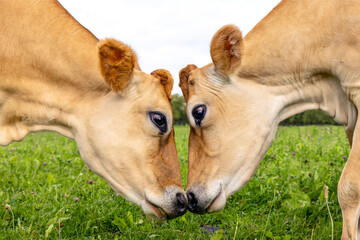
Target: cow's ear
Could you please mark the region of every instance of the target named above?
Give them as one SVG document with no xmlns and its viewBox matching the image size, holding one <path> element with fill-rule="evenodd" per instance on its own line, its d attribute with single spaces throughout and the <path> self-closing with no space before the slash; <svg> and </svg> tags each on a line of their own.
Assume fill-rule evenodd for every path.
<svg viewBox="0 0 360 240">
<path fill-rule="evenodd" d="M 106 82 L 113 92 L 118 92 L 125 88 L 129 84 L 134 68 L 139 68 L 138 66 L 137 57 L 134 51 L 127 45 L 119 41 L 112 39 L 106 39 L 99 42 L 98 47 L 99 59 L 101 72 Z"/>
<path fill-rule="evenodd" d="M 166 94 L 170 102 L 171 100 L 171 92 L 173 88 L 174 81 L 169 71 L 163 69 L 159 69 L 154 71 L 150 74 L 152 75 L 159 79 L 164 88 Z"/>
<path fill-rule="evenodd" d="M 241 31 L 237 27 L 233 25 L 226 25 L 219 29 L 213 37 L 211 42 L 210 51 L 212 60 L 215 66 L 215 70 L 223 75 L 227 75 L 233 72 L 240 65 L 243 48 L 243 40 Z"/>
<path fill-rule="evenodd" d="M 179 71 L 179 80 L 180 78 L 179 86 L 181 89 L 183 93 L 183 95 L 186 101 L 187 102 L 189 98 L 189 78 L 190 74 L 193 70 L 197 69 L 197 66 L 192 64 L 189 64 L 184 68 Z"/>
</svg>

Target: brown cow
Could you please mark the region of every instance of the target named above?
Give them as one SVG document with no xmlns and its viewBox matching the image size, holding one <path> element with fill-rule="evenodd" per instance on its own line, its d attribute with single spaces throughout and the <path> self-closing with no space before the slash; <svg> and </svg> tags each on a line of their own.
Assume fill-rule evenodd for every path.
<svg viewBox="0 0 360 240">
<path fill-rule="evenodd" d="M 21 1 L 1 0 L 0 8 L 0 145 L 6 145 L 14 141 L 20 141 L 30 132 L 44 130 L 52 130 L 75 140 L 79 148 L 81 156 L 90 169 L 105 179 L 116 192 L 128 200 L 142 207 L 145 213 L 164 219 L 174 218 L 185 213 L 187 202 L 181 183 L 180 169 L 174 139 L 172 110 L 169 102 L 173 81 L 171 75 L 165 70 L 157 70 L 148 75 L 140 70 L 135 53 L 130 47 L 121 42 L 111 39 L 100 41 L 91 33 L 83 27 L 55 0 L 27 0 Z"/>
<path fill-rule="evenodd" d="M 290 116 L 311 109 L 321 109 L 331 116 L 338 122 L 344 125 L 351 146 L 351 153 L 342 174 L 338 187 L 338 196 L 343 215 L 343 228 L 342 239 L 359 239 L 360 191 L 360 126 L 356 125 L 360 103 L 360 0 L 334 0 L 323 1 L 317 0 L 284 0 L 274 9 L 243 38 L 238 28 L 232 25 L 223 26 L 214 36 L 211 43 L 211 50 L 212 63 L 200 68 L 190 64 L 180 72 L 180 84 L 187 102 L 187 112 L 191 128 L 189 140 L 189 167 L 187 192 L 190 211 L 198 213 L 219 211 L 225 207 L 226 198 L 243 187 L 250 180 L 274 139 L 279 123 Z"/>
</svg>

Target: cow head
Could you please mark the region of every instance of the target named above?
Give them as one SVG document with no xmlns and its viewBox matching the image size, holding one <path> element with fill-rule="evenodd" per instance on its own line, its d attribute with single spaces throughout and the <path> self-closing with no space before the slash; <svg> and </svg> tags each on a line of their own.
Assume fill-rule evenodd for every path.
<svg viewBox="0 0 360 240">
<path fill-rule="evenodd" d="M 82 157 L 92 171 L 103 177 L 116 192 L 128 200 L 142 207 L 145 213 L 163 219 L 170 219 L 186 213 L 187 201 L 181 182 L 180 169 L 174 138 L 173 115 L 170 103 L 173 80 L 169 72 L 161 69 L 148 74 L 141 71 L 138 65 L 137 58 L 132 49 L 123 43 L 110 39 L 99 42 L 98 47 L 99 64 L 101 73 L 110 89 L 107 93 L 92 99 L 86 100 L 82 116 L 81 126 L 77 126 L 75 137 Z"/>
<path fill-rule="evenodd" d="M 238 70 L 241 64 L 243 52 L 243 40 L 240 30 L 231 24 L 220 29 L 214 36 L 211 43 L 210 49 L 213 62 L 199 69 L 194 65 L 189 65 L 180 71 L 180 86 L 187 103 L 187 114 L 190 125 L 189 148 L 189 163 L 187 193 L 189 204 L 189 210 L 196 213 L 212 212 L 222 210 L 225 206 L 227 197 L 245 185 L 253 175 L 274 137 L 273 110 L 266 107 L 266 102 L 271 100 L 269 94 L 258 84 L 248 79 L 243 79 L 238 76 Z"/>
</svg>

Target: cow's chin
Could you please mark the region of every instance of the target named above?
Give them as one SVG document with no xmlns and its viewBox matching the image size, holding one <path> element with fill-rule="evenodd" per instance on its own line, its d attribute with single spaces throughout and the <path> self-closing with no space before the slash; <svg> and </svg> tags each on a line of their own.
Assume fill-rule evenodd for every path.
<svg viewBox="0 0 360 240">
<path fill-rule="evenodd" d="M 208 207 L 206 210 L 208 213 L 216 212 L 220 211 L 224 209 L 226 204 L 226 197 L 223 191 L 221 190 L 220 192 L 210 205 Z"/>
<path fill-rule="evenodd" d="M 169 220 L 178 217 L 182 215 L 186 212 L 188 204 L 184 190 L 178 186 L 174 185 L 166 186 L 163 191 L 157 192 L 159 191 L 150 191 L 149 189 L 145 190 L 145 199 L 141 201 L 141 206 L 145 214 L 160 220 Z"/>
<path fill-rule="evenodd" d="M 126 195 L 126 196 L 109 184 L 115 191 L 118 196 L 122 196 L 123 197 L 127 200 L 141 207 L 143 211 L 145 214 L 146 215 L 152 218 L 159 220 L 166 220 L 170 219 L 168 214 L 165 211 L 165 210 L 160 207 L 149 200 L 145 198 L 145 199 L 134 198 L 130 198 L 130 196 Z"/>
<path fill-rule="evenodd" d="M 146 215 L 148 216 L 162 221 L 167 220 L 169 219 L 167 213 L 160 207 L 154 204 L 147 200 L 143 200 L 141 207 Z"/>
</svg>

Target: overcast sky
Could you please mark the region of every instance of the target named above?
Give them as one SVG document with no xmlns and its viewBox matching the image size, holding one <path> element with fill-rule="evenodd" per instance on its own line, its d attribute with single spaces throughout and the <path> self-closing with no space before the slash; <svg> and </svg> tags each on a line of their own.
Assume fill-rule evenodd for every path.
<svg viewBox="0 0 360 240">
<path fill-rule="evenodd" d="M 201 67 L 211 62 L 209 46 L 213 34 L 222 26 L 228 24 L 235 24 L 240 28 L 244 36 L 269 12 L 281 1 L 279 0 L 185 0 L 178 1 L 170 0 L 59 0 L 62 5 L 84 26 L 100 39 L 110 37 L 129 44 L 137 53 L 140 66 L 144 72 L 149 73 L 156 69 L 163 68 L 169 70 L 175 79 L 173 93 L 181 93 L 178 83 L 178 73 L 180 69 L 191 63 Z"/>
</svg>

